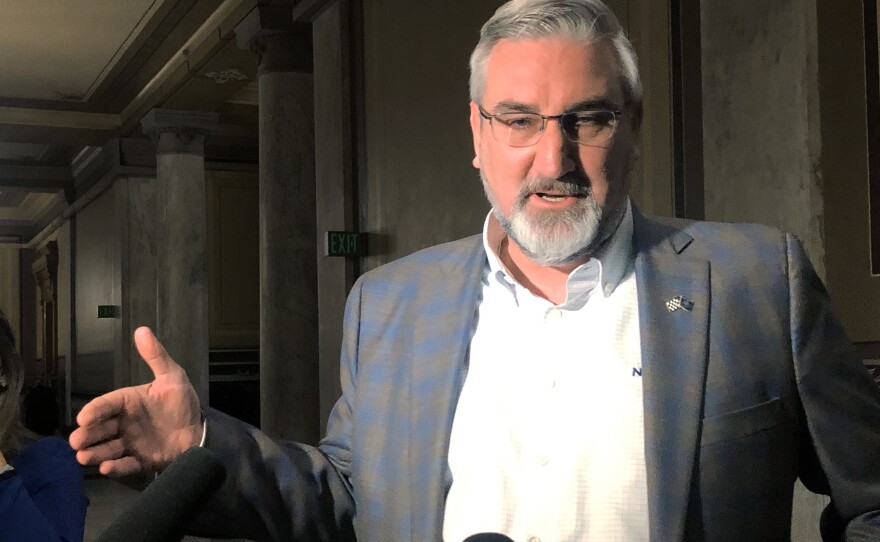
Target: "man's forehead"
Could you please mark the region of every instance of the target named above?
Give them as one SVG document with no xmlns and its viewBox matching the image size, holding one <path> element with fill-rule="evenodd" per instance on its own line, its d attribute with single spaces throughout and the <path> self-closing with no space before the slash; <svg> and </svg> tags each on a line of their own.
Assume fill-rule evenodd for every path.
<svg viewBox="0 0 880 542">
<path fill-rule="evenodd" d="M 587 43 L 564 37 L 523 38 L 499 40 L 490 51 L 485 69 L 485 81 L 484 96 L 496 101 L 516 102 L 528 105 L 539 105 L 533 100 L 540 100 L 551 95 L 563 95 L 566 105 L 590 101 L 611 101 L 620 102 L 623 98 L 621 70 L 612 44 L 606 40 Z"/>
</svg>

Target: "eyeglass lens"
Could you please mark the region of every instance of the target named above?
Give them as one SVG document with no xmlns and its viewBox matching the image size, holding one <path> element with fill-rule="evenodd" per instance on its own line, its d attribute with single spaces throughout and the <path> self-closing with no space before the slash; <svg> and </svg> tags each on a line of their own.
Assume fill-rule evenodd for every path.
<svg viewBox="0 0 880 542">
<path fill-rule="evenodd" d="M 615 113 L 610 111 L 583 111 L 563 114 L 558 120 L 565 135 L 572 141 L 583 145 L 591 145 L 604 144 L 613 134 L 616 121 Z M 491 124 L 494 137 L 500 142 L 513 146 L 530 146 L 536 144 L 540 139 L 547 122 L 541 115 L 530 113 L 502 113 L 494 115 Z"/>
</svg>

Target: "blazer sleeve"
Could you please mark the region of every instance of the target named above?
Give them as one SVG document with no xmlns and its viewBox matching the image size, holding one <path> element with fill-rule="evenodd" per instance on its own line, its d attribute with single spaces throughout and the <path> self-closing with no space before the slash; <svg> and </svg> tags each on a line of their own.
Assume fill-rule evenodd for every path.
<svg viewBox="0 0 880 542">
<path fill-rule="evenodd" d="M 789 234 L 787 241 L 791 347 L 799 392 L 808 430 L 808 438 L 804 438 L 799 474 L 806 487 L 812 491 L 830 495 L 831 501 L 822 516 L 821 530 L 825 540 L 880 540 L 880 391 L 847 339 L 842 326 L 833 313 L 829 297 L 799 242 Z"/>
<path fill-rule="evenodd" d="M 227 469 L 227 477 L 222 487 L 197 517 L 191 528 L 192 534 L 210 537 L 245 538 L 257 541 L 294 540 L 323 541 L 354 541 L 353 528 L 354 505 L 345 474 L 338 471 L 325 453 L 317 447 L 292 442 L 276 441 L 255 428 L 213 409 L 206 409 L 207 436 L 205 445 L 220 457 Z"/>
<path fill-rule="evenodd" d="M 360 281 L 349 296 L 346 307 L 341 362 L 342 395 L 331 413 L 326 436 L 318 447 L 274 440 L 255 428 L 213 409 L 206 409 L 207 434 L 205 446 L 219 455 L 227 469 L 227 478 L 220 490 L 195 520 L 191 528 L 193 534 L 204 536 L 240 537 L 255 540 L 296 540 L 346 542 L 355 540 L 354 528 L 355 506 L 351 486 L 351 430 L 360 304 Z"/>
</svg>

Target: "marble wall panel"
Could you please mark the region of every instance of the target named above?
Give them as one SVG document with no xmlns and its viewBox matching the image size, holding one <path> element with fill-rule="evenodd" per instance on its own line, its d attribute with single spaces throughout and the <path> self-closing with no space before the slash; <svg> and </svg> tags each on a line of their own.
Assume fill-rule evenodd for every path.
<svg viewBox="0 0 880 542">
<path fill-rule="evenodd" d="M 72 387 L 74 393 L 102 393 L 124 384 L 125 380 L 115 369 L 118 339 L 115 320 L 111 318 L 98 318 L 98 305 L 117 305 L 121 304 L 120 275 L 119 231 L 116 227 L 116 199 L 113 190 L 108 190 L 98 196 L 77 214 L 76 247 L 75 303 L 76 307 L 77 366 Z"/>
</svg>

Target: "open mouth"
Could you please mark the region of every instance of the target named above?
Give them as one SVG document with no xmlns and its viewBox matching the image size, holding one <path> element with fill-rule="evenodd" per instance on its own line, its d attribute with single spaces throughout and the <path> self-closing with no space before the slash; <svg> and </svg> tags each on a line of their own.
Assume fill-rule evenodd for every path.
<svg viewBox="0 0 880 542">
<path fill-rule="evenodd" d="M 559 202 L 564 200 L 569 197 L 578 198 L 583 198 L 587 196 L 583 194 L 563 194 L 543 192 L 535 192 L 534 195 L 546 201 L 551 202 Z"/>
</svg>

